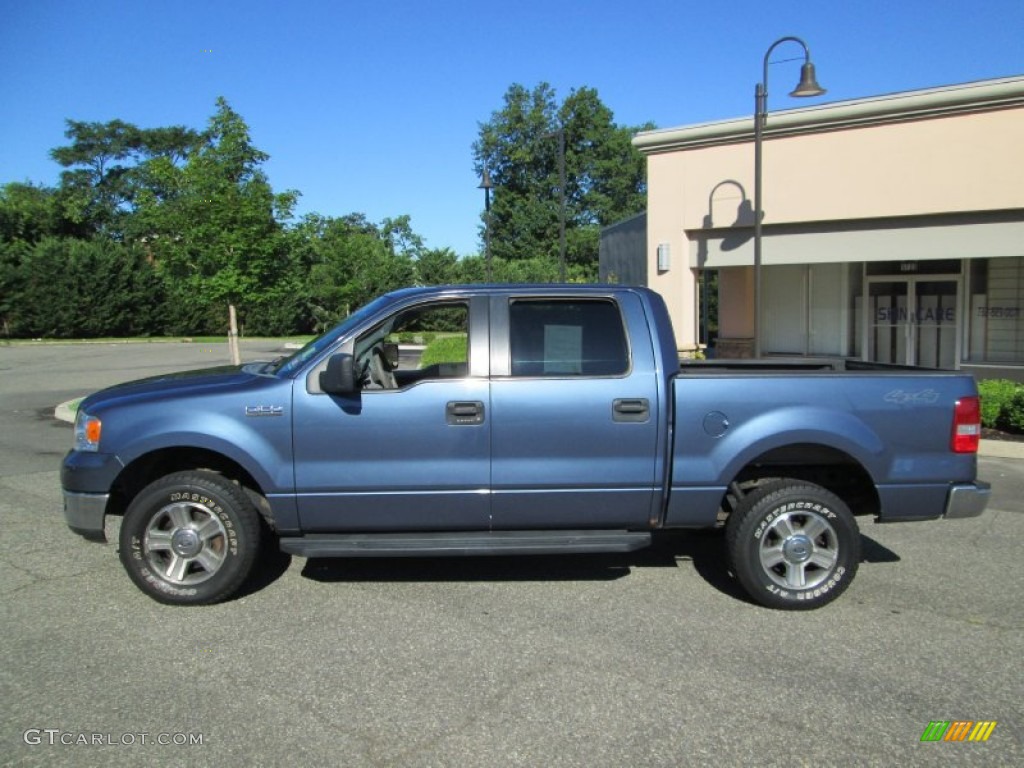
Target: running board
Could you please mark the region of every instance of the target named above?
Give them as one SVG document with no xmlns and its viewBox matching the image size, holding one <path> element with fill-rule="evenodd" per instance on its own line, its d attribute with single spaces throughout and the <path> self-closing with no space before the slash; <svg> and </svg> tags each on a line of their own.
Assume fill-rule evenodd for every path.
<svg viewBox="0 0 1024 768">
<path fill-rule="evenodd" d="M 621 553 L 634 551 L 652 545 L 651 533 L 617 530 L 547 531 L 450 532 L 406 533 L 313 534 L 297 537 L 288 537 L 280 539 L 280 549 L 284 552 L 309 558 L 346 557 L 378 557 L 528 555 L 579 553 Z"/>
</svg>

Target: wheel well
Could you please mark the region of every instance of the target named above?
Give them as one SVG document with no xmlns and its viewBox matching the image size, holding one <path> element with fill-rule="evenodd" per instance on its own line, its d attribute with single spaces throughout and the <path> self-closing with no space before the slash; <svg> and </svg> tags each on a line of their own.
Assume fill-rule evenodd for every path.
<svg viewBox="0 0 1024 768">
<path fill-rule="evenodd" d="M 872 478 L 860 463 L 847 453 L 831 447 L 815 444 L 795 444 L 774 449 L 758 456 L 740 471 L 731 487 L 733 496 L 736 492 L 745 493 L 760 483 L 777 478 L 792 478 L 812 482 L 825 488 L 843 500 L 855 515 L 877 515 L 880 510 L 880 501 Z"/>
<path fill-rule="evenodd" d="M 143 455 L 126 466 L 119 475 L 111 491 L 111 498 L 106 510 L 108 514 L 123 515 L 131 501 L 142 489 L 159 478 L 178 471 L 197 470 L 211 470 L 238 484 L 247 494 L 255 507 L 270 526 L 274 527 L 271 509 L 262 490 L 251 474 L 236 462 L 221 454 L 209 450 L 185 447 L 163 449 Z"/>
</svg>

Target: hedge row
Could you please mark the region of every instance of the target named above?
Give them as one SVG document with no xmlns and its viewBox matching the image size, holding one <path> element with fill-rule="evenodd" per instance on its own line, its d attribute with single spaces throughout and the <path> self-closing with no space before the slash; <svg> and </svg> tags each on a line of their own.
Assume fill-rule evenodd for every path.
<svg viewBox="0 0 1024 768">
<path fill-rule="evenodd" d="M 468 362 L 468 347 L 466 334 L 439 337 L 430 342 L 422 354 L 419 367 L 425 368 L 438 363 L 453 363 Z"/>
<path fill-rule="evenodd" d="M 982 426 L 1011 432 L 1024 433 L 1024 384 L 1004 379 L 990 379 L 979 382 L 978 387 L 981 398 L 981 410 Z"/>
</svg>

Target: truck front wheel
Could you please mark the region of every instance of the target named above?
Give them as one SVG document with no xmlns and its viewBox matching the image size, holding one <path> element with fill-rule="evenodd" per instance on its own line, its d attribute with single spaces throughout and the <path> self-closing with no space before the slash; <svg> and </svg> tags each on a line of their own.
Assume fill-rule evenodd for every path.
<svg viewBox="0 0 1024 768">
<path fill-rule="evenodd" d="M 854 518 L 847 505 L 831 492 L 812 483 L 795 480 L 778 480 L 767 483 L 744 496 L 726 522 L 726 541 L 731 568 L 739 582 L 755 601 L 769 607 L 787 609 L 810 609 L 822 606 L 838 597 L 847 587 L 853 578 L 860 560 L 860 534 Z"/>
<path fill-rule="evenodd" d="M 120 531 L 120 558 L 131 579 L 142 591 L 159 602 L 182 605 L 210 604 L 226 599 L 235 593 L 252 572 L 260 542 L 261 527 L 258 513 L 242 489 L 214 472 L 197 470 L 170 474 L 149 485 L 138 494 L 128 507 Z"/>
</svg>

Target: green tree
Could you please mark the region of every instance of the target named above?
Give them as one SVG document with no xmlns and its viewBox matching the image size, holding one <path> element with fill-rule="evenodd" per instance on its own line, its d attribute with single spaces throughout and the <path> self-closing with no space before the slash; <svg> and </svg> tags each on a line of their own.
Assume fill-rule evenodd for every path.
<svg viewBox="0 0 1024 768">
<path fill-rule="evenodd" d="M 402 215 L 395 218 L 385 218 L 379 229 L 381 235 L 385 240 L 391 253 L 403 257 L 417 259 L 426 251 L 423 238 L 413 231 L 411 225 L 411 217 L 407 215 Z"/>
<path fill-rule="evenodd" d="M 557 262 L 560 253 L 559 132 L 564 132 L 566 183 L 566 256 L 570 278 L 596 280 L 599 229 L 643 210 L 646 203 L 645 164 L 642 156 L 632 147 L 631 139 L 636 130 L 653 127 L 632 128 L 615 125 L 612 112 L 603 104 L 594 88 L 574 89 L 560 105 L 550 84 L 541 83 L 531 91 L 516 83 L 504 95 L 504 104 L 481 129 L 473 148 L 477 173 L 487 168 L 495 185 L 491 211 L 491 250 L 497 262 L 539 258 Z"/>
<path fill-rule="evenodd" d="M 460 264 L 457 254 L 449 248 L 441 249 L 426 249 L 419 254 L 415 264 L 417 283 L 421 285 L 444 285 L 462 282 Z"/>
<path fill-rule="evenodd" d="M 145 171 L 145 164 L 156 159 L 171 164 L 181 163 L 201 138 L 195 131 L 181 126 L 152 129 L 141 129 L 120 119 L 104 123 L 67 120 L 65 134 L 71 144 L 52 149 L 51 157 L 66 169 L 61 175 L 59 198 L 62 213 L 68 220 L 84 227 L 89 231 L 119 239 L 147 181 L 152 181 L 154 177 Z"/>
<path fill-rule="evenodd" d="M 405 214 L 373 224 L 361 213 L 334 219 L 313 214 L 294 224 L 291 219 L 298 192 L 275 194 L 262 168 L 269 156 L 253 145 L 245 120 L 222 98 L 203 132 L 179 126 L 143 129 L 118 119 L 105 123 L 67 121 L 68 145 L 52 149 L 51 156 L 65 168 L 58 189 L 11 183 L 0 188 L 0 332 L 16 335 L 90 336 L 123 333 L 177 333 L 225 332 L 228 303 L 236 305 L 244 330 L 251 334 L 305 331 L 328 325 L 381 293 L 428 278 L 452 282 L 462 269 L 452 252 L 428 250 Z"/>
<path fill-rule="evenodd" d="M 9 183 L 0 188 L 0 331 L 4 336 L 23 335 L 18 318 L 28 306 L 25 291 L 31 276 L 32 255 L 36 244 L 47 238 L 74 233 L 76 229 L 61 214 L 56 189 L 25 183 Z M 44 306 L 63 301 L 65 297 L 58 292 L 49 297 Z"/>
<path fill-rule="evenodd" d="M 415 284 L 416 276 L 413 254 L 422 250 L 422 241 L 409 227 L 408 217 L 387 220 L 379 227 L 368 222 L 361 213 L 339 218 L 329 218 L 313 214 L 305 216 L 293 235 L 300 233 L 301 261 L 307 273 L 305 293 L 316 330 L 323 330 L 382 293 Z"/>
<path fill-rule="evenodd" d="M 0 187 L 0 242 L 21 242 L 34 243 L 46 236 L 72 233 L 61 215 L 55 189 L 24 183 L 10 183 Z"/>
<path fill-rule="evenodd" d="M 30 245 L 23 240 L 7 242 L 0 240 L 0 334 L 7 337 L 20 335 L 16 317 L 19 309 L 22 305 L 22 298 L 24 290 L 24 264 L 31 249 Z"/>
<path fill-rule="evenodd" d="M 274 193 L 261 167 L 269 156 L 253 145 L 246 122 L 221 98 L 198 144 L 188 154 L 183 167 L 176 167 L 168 156 L 155 157 L 144 170 L 152 178 L 139 200 L 138 216 L 132 226 L 166 278 L 176 329 L 196 331 L 224 331 L 228 304 L 238 305 L 244 317 L 264 327 L 258 312 L 274 305 L 267 296 L 280 293 L 272 288 L 292 276 L 281 220 L 289 218 L 297 197 L 297 192 Z"/>
</svg>

